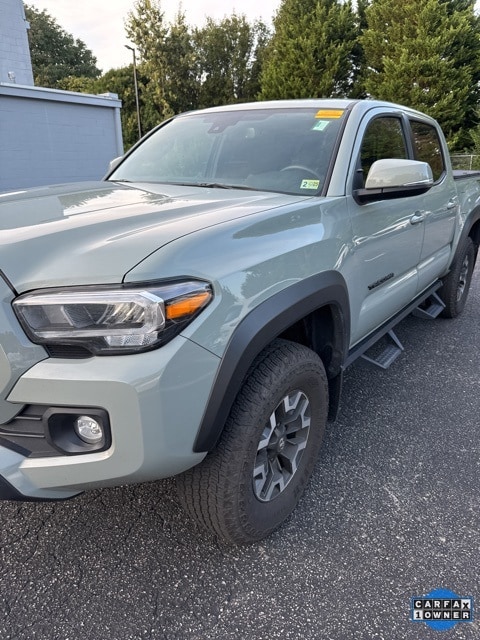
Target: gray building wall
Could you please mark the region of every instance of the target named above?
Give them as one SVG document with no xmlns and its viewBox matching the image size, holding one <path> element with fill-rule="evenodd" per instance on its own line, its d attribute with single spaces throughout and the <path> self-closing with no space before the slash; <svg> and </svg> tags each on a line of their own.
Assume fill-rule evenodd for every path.
<svg viewBox="0 0 480 640">
<path fill-rule="evenodd" d="M 0 82 L 9 82 L 24 85 L 34 85 L 27 31 L 29 25 L 25 18 L 24 6 L 22 0 L 0 0 Z"/>
<path fill-rule="evenodd" d="M 100 96 L 0 83 L 0 191 L 5 191 L 56 183 L 100 179 L 106 172 L 109 161 L 123 153 L 120 113 L 121 102 L 115 94 Z"/>
</svg>

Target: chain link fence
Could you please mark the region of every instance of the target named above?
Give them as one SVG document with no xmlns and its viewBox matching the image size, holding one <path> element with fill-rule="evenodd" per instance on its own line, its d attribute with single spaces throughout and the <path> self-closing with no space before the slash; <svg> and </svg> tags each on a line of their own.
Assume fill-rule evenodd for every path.
<svg viewBox="0 0 480 640">
<path fill-rule="evenodd" d="M 451 156 L 452 168 L 455 170 L 480 170 L 480 155 L 470 154 L 455 154 Z"/>
</svg>

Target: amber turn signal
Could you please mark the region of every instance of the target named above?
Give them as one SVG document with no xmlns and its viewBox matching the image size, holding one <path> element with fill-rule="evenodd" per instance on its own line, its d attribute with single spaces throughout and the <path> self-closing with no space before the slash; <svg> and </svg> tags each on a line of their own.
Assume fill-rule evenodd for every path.
<svg viewBox="0 0 480 640">
<path fill-rule="evenodd" d="M 186 316 L 190 316 L 196 313 L 208 303 L 212 296 L 211 291 L 204 291 L 188 297 L 173 300 L 167 303 L 165 309 L 166 320 L 177 320 Z"/>
</svg>

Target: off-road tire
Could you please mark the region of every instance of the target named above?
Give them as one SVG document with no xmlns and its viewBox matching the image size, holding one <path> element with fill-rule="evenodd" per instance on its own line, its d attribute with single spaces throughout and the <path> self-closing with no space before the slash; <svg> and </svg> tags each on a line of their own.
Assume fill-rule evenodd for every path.
<svg viewBox="0 0 480 640">
<path fill-rule="evenodd" d="M 196 521 L 227 543 L 245 544 L 257 541 L 268 535 L 286 519 L 296 506 L 312 473 L 321 445 L 328 413 L 328 384 L 322 360 L 312 351 L 302 345 L 282 340 L 275 340 L 255 360 L 229 415 L 219 444 L 199 465 L 177 477 L 178 494 L 185 509 Z M 291 465 L 287 455 L 295 460 Z"/>
<path fill-rule="evenodd" d="M 439 294 L 446 306 L 441 315 L 446 318 L 455 318 L 462 312 L 465 306 L 468 295 L 470 284 L 475 263 L 475 247 L 471 238 L 467 237 L 464 241 L 458 248 L 449 273 L 445 279 L 442 287 L 439 291 Z"/>
</svg>

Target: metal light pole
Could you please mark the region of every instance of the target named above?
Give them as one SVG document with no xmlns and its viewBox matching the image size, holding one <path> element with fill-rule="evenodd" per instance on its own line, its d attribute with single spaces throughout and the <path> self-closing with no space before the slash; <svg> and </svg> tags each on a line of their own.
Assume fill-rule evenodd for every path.
<svg viewBox="0 0 480 640">
<path fill-rule="evenodd" d="M 139 140 L 142 136 L 141 123 L 140 114 L 139 99 L 137 77 L 136 56 L 136 52 L 134 48 L 128 45 L 123 45 L 128 49 L 132 51 L 133 55 L 133 61 L 134 83 L 135 94 L 137 117 L 138 126 Z"/>
</svg>

